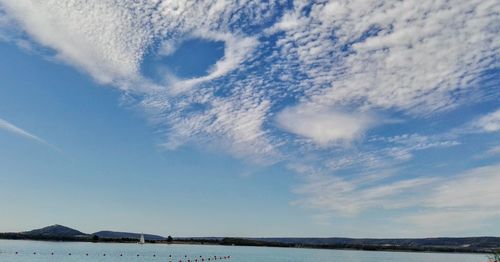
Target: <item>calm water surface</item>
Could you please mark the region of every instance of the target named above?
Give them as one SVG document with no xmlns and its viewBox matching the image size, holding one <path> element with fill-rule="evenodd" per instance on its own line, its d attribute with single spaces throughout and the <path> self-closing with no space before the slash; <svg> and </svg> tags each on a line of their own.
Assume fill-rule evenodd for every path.
<svg viewBox="0 0 500 262">
<path fill-rule="evenodd" d="M 231 259 L 217 259 L 217 261 L 246 262 L 318 262 L 322 261 L 345 262 L 426 262 L 487 262 L 486 256 L 481 254 L 454 254 L 432 253 L 383 252 L 327 250 L 280 248 L 248 247 L 234 247 L 194 245 L 174 245 L 152 244 L 141 245 L 135 244 L 74 243 L 60 242 L 52 242 L 0 240 L 0 262 L 47 262 L 51 261 L 70 262 L 96 261 L 101 262 L 125 262 L 184 261 L 196 259 L 201 262 L 200 255 L 206 262 L 208 257 L 218 257 L 231 256 Z"/>
</svg>

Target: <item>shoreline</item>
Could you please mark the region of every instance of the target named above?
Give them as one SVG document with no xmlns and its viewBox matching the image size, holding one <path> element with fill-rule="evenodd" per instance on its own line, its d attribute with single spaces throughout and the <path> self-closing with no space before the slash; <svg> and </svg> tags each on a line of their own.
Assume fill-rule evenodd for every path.
<svg viewBox="0 0 500 262">
<path fill-rule="evenodd" d="M 328 245 L 290 244 L 266 242 L 252 243 L 243 243 L 249 239 L 231 238 L 226 238 L 221 241 L 217 240 L 194 240 L 189 239 L 183 240 L 173 240 L 172 242 L 162 241 L 146 241 L 147 244 L 158 245 L 204 245 L 217 246 L 254 247 L 279 248 L 302 249 L 329 250 L 354 251 L 385 252 L 429 253 L 458 254 L 491 254 L 496 249 L 486 250 L 487 249 L 477 250 L 454 247 L 417 247 L 401 246 L 397 247 L 393 246 L 363 245 Z M 111 244 L 136 244 L 139 240 L 131 239 L 102 239 L 95 241 L 88 239 L 77 238 L 69 239 L 35 237 L 13 238 L 6 238 L 0 235 L 0 240 L 35 241 L 60 243 L 62 242 L 66 243 L 77 242 L 82 243 Z M 234 240 L 236 241 L 229 241 L 226 239 Z"/>
</svg>

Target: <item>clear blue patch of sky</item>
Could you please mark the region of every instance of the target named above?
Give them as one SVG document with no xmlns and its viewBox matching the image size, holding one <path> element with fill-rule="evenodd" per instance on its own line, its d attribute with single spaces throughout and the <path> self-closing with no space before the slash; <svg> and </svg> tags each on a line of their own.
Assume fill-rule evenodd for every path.
<svg viewBox="0 0 500 262">
<path fill-rule="evenodd" d="M 162 82 L 164 79 L 167 72 L 168 72 L 182 79 L 194 78 L 203 76 L 208 74 L 218 60 L 224 57 L 224 51 L 225 45 L 223 41 L 215 41 L 197 38 L 184 40 L 177 46 L 175 51 L 168 55 L 164 56 L 157 50 L 152 50 L 145 58 L 142 65 L 142 71 L 144 75 L 158 82 Z"/>
</svg>

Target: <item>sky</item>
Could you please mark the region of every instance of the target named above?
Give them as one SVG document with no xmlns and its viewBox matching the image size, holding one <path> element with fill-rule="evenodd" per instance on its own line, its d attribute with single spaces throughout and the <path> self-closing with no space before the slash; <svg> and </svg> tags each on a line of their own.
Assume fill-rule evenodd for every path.
<svg viewBox="0 0 500 262">
<path fill-rule="evenodd" d="M 0 231 L 22 231 L 59 223 L 89 233 L 101 230 L 144 232 L 175 236 L 392 237 L 473 236 L 500 236 L 500 4 L 494 0 L 438 0 L 404 1 L 388 0 L 314 1 L 292 0 L 260 1 L 66 0 L 0 1 Z"/>
</svg>

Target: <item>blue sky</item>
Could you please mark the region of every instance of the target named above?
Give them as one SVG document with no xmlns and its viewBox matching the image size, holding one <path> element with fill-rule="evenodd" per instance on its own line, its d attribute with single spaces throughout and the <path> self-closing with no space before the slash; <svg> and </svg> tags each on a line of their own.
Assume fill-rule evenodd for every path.
<svg viewBox="0 0 500 262">
<path fill-rule="evenodd" d="M 249 1 L 185 2 L 153 1 L 57 1 L 27 2 L 0 0 L 0 205 L 2 209 L 0 231 L 17 231 L 58 223 L 91 232 L 103 229 L 147 232 L 178 236 L 321 236 L 394 237 L 500 235 L 500 190 L 500 141 L 498 5 L 493 1 L 424 1 L 412 2 L 386 1 Z"/>
</svg>

